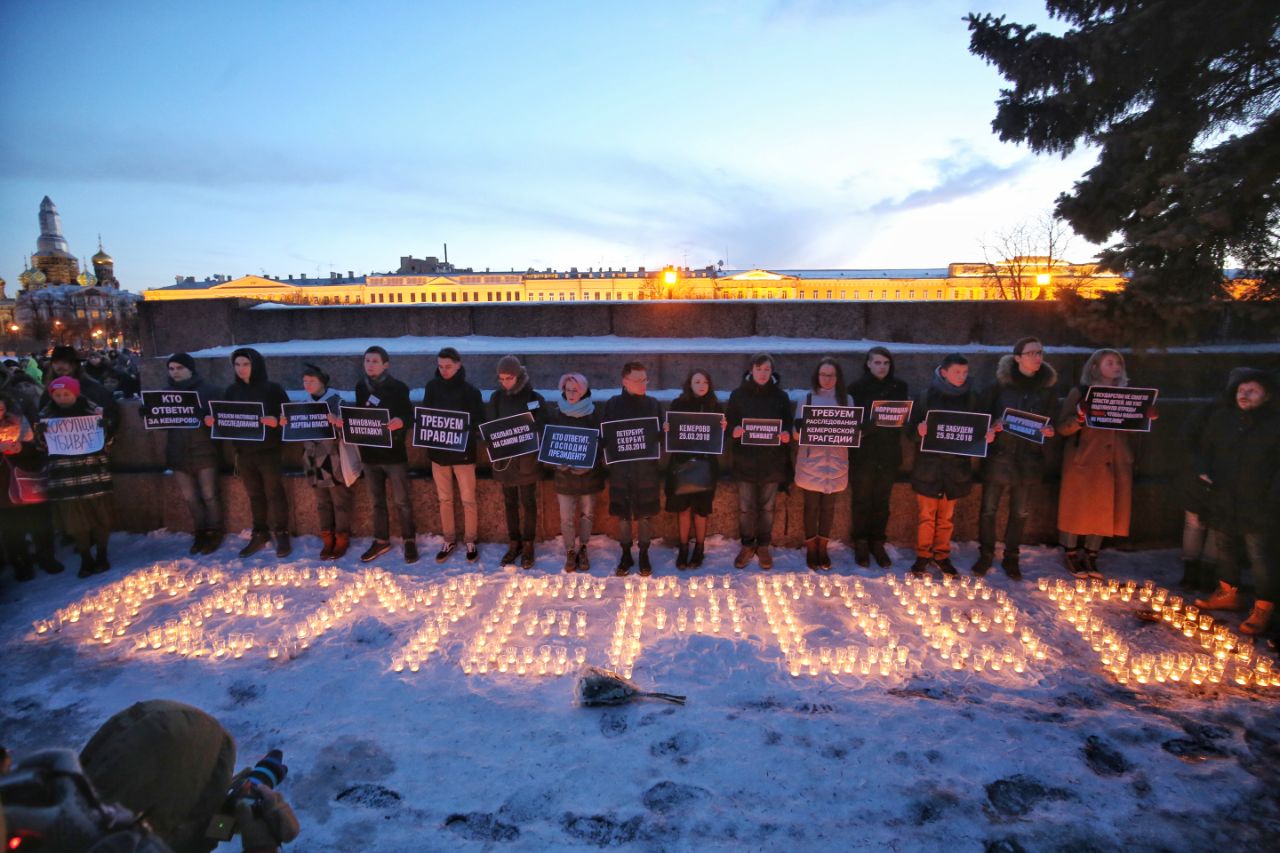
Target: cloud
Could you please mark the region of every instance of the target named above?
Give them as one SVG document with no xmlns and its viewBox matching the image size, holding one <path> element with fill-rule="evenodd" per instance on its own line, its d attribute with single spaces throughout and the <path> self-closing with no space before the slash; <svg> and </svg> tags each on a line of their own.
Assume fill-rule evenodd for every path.
<svg viewBox="0 0 1280 853">
<path fill-rule="evenodd" d="M 975 154 L 965 145 L 961 145 L 950 156 L 933 161 L 939 180 L 934 186 L 913 191 L 901 199 L 882 199 L 869 207 L 872 213 L 894 213 L 944 204 L 969 196 L 983 193 L 1022 174 L 1033 166 L 1033 158 L 1026 157 L 1007 165 L 1001 165 Z"/>
</svg>

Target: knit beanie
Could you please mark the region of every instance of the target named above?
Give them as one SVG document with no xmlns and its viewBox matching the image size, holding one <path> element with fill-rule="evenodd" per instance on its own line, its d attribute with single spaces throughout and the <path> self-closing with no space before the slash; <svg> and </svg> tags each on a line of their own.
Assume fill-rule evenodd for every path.
<svg viewBox="0 0 1280 853">
<path fill-rule="evenodd" d="M 64 345 L 60 345 L 53 348 L 50 358 L 51 361 L 62 361 L 75 365 L 79 365 L 81 361 L 77 351 L 74 347 Z"/>
<path fill-rule="evenodd" d="M 496 373 L 514 376 L 520 376 L 524 369 L 518 358 L 513 355 L 505 355 L 497 362 Z"/>
<path fill-rule="evenodd" d="M 176 352 L 167 360 L 167 364 L 177 363 L 195 373 L 196 363 L 193 357 L 184 352 Z"/>
<path fill-rule="evenodd" d="M 68 376 L 63 376 L 55 379 L 50 382 L 47 387 L 50 392 L 60 389 L 67 389 L 77 396 L 81 394 L 81 386 L 79 381 L 72 377 Z"/>
</svg>

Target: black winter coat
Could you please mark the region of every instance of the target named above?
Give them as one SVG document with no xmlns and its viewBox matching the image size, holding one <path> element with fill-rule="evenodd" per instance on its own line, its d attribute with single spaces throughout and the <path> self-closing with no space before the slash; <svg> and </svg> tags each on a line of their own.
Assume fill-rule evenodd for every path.
<svg viewBox="0 0 1280 853">
<path fill-rule="evenodd" d="M 487 405 L 487 421 L 527 412 L 534 416 L 534 430 L 540 434 L 546 422 L 548 411 L 545 399 L 533 389 L 526 377 L 523 384 L 511 394 L 500 387 L 493 391 Z M 541 465 L 537 460 L 537 453 L 531 453 L 517 457 L 493 462 L 492 467 L 494 479 L 504 486 L 530 485 L 539 481 L 541 474 Z"/>
<path fill-rule="evenodd" d="M 567 495 L 597 494 L 604 489 L 605 474 L 601 451 L 598 446 L 595 464 L 591 469 L 574 468 L 567 466 L 549 466 L 553 472 L 554 487 L 556 494 Z M 546 423 L 556 425 L 598 430 L 602 419 L 600 407 L 595 407 L 591 413 L 582 417 L 572 417 L 562 412 L 556 404 L 548 404 Z M 583 399 L 591 397 L 590 391 L 587 391 Z"/>
<path fill-rule="evenodd" d="M 1051 425 L 1058 412 L 1057 397 L 1054 387 L 1057 381 L 1056 371 L 1047 363 L 1043 363 L 1035 375 L 1028 377 L 1020 372 L 1013 355 L 1004 355 L 999 362 L 995 384 L 987 391 L 986 410 L 991 416 L 993 424 L 1009 408 L 1049 417 Z M 1045 444 L 1038 444 L 1001 430 L 990 447 L 984 470 L 984 482 L 1002 484 L 1041 482 L 1045 476 L 1047 464 Z"/>
<path fill-rule="evenodd" d="M 392 448 L 359 446 L 361 462 L 365 464 L 407 464 L 406 440 L 413 423 L 413 410 L 408 386 L 385 371 L 375 383 L 366 376 L 358 382 L 355 389 L 356 407 L 388 409 L 390 419 L 399 418 L 405 426 L 401 429 L 392 431 Z"/>
<path fill-rule="evenodd" d="M 618 395 L 608 400 L 601 411 L 601 422 L 653 417 L 661 424 L 661 405 L 655 398 L 645 395 L 634 395 L 624 390 Z M 619 462 L 605 466 L 610 485 L 632 484 L 639 487 L 656 489 L 662 482 L 659 459 Z"/>
<path fill-rule="evenodd" d="M 779 373 L 773 373 L 769 383 L 762 385 L 755 382 L 748 370 L 741 385 L 731 393 L 726 410 L 726 418 L 730 432 L 740 426 L 744 418 L 780 419 L 782 433 L 790 433 L 793 428 L 794 411 L 789 397 L 782 387 Z M 732 471 L 735 480 L 752 484 L 791 483 L 790 445 L 770 446 L 746 445 L 736 443 L 733 447 Z"/>
<path fill-rule="evenodd" d="M 238 377 L 227 387 L 222 396 L 223 400 L 234 402 L 257 402 L 263 404 L 264 416 L 280 418 L 282 412 L 282 405 L 290 400 L 281 385 L 269 381 L 265 361 L 259 353 L 252 351 L 249 355 L 252 367 L 249 383 L 241 382 Z M 282 429 L 278 427 L 265 429 L 265 439 L 260 442 L 232 441 L 237 455 L 268 453 L 280 454 Z"/>
<path fill-rule="evenodd" d="M 1280 514 L 1280 413 L 1273 399 L 1257 409 L 1247 413 L 1235 406 L 1215 408 L 1207 419 L 1198 466 L 1199 472 L 1211 478 L 1208 519 L 1209 527 L 1232 533 L 1263 532 L 1273 529 Z"/>
<path fill-rule="evenodd" d="M 476 458 L 476 444 L 478 440 L 478 425 L 486 419 L 482 395 L 478 388 L 466 381 L 465 367 L 461 366 L 451 379 L 445 380 L 437 370 L 434 376 L 425 386 L 422 405 L 428 408 L 467 412 L 470 416 L 470 421 L 472 432 L 465 451 L 429 449 L 428 456 L 431 462 L 441 465 L 475 464 Z"/>
<path fill-rule="evenodd" d="M 711 491 L 715 489 L 720 474 L 719 455 L 705 454 L 671 453 L 667 456 L 667 476 L 665 482 L 665 490 L 668 498 L 674 496 L 676 485 L 673 474 L 681 464 L 693 458 L 703 458 L 709 462 L 711 471 Z M 687 398 L 683 395 L 675 399 L 668 408 L 668 412 L 723 413 L 724 408 L 714 394 L 710 392 L 699 398 Z"/>
<path fill-rule="evenodd" d="M 202 424 L 197 429 L 171 429 L 166 431 L 165 465 L 172 470 L 192 474 L 204 468 L 216 467 L 218 463 L 218 450 L 210 435 L 210 429 Z M 182 382 L 169 381 L 168 388 L 173 390 L 196 391 L 198 395 L 201 419 L 209 413 L 209 400 L 220 398 L 217 389 L 206 381 L 197 373 L 193 373 L 191 378 Z"/>
<path fill-rule="evenodd" d="M 911 476 L 912 487 L 916 493 L 926 497 L 956 499 L 964 497 L 971 491 L 973 482 L 973 463 L 971 457 L 921 451 L 917 453 Z M 912 420 L 913 429 L 924 420 L 931 409 L 977 412 L 984 412 L 980 398 L 968 382 L 960 388 L 953 387 L 935 372 L 934 378 L 926 392 L 915 405 Z"/>
<path fill-rule="evenodd" d="M 864 429 L 861 447 L 850 451 L 850 464 L 856 468 L 869 467 L 896 471 L 901 467 L 903 458 L 902 444 L 905 428 L 889 428 L 868 426 Z M 864 409 L 864 421 L 869 422 L 871 403 L 883 400 L 910 400 L 907 382 L 894 377 L 892 371 L 882 380 L 876 378 L 864 367 L 863 377 L 847 386 L 853 405 Z"/>
</svg>

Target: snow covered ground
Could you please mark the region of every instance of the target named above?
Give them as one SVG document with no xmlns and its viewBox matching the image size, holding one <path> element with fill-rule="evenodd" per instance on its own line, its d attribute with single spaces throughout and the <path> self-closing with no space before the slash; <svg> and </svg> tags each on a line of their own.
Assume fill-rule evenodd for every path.
<svg viewBox="0 0 1280 853">
<path fill-rule="evenodd" d="M 654 546 L 659 569 L 648 583 L 633 579 L 629 608 L 624 580 L 607 577 L 617 546 L 602 537 L 593 542 L 594 583 L 561 574 L 557 543 L 541 543 L 535 570 L 521 574 L 497 566 L 501 546 L 485 545 L 478 570 L 457 557 L 440 569 L 431 560 L 439 540 L 423 536 L 425 560 L 412 568 L 387 559 L 376 574 L 358 562 L 359 543 L 333 572 L 318 572 L 318 540 L 304 537 L 279 576 L 274 559 L 237 560 L 234 536 L 215 558 L 186 559 L 186 536 L 114 536 L 112 573 L 85 581 L 67 573 L 0 589 L 0 739 L 18 755 L 53 744 L 78 747 L 111 714 L 141 699 L 174 697 L 217 715 L 236 738 L 241 766 L 278 746 L 291 770 L 282 788 L 304 826 L 294 851 L 551 850 L 614 847 L 643 850 L 1264 850 L 1280 845 L 1280 687 L 1243 686 L 1227 682 L 1119 685 L 1037 579 L 1064 580 L 1055 550 L 1033 549 L 1024 559 L 1027 580 L 1017 585 L 993 571 L 986 599 L 971 579 L 919 604 L 903 578 L 912 555 L 899 549 L 893 577 L 854 569 L 847 550 L 836 550 L 837 570 L 823 577 L 804 571 L 802 552 L 783 550 L 772 573 L 731 569 L 736 543 L 715 539 L 702 571 L 678 573 L 670 549 Z M 612 709 L 575 705 L 575 655 L 581 647 L 587 663 L 608 666 L 619 608 L 634 618 L 645 600 L 631 676 L 642 688 L 688 695 L 685 707 L 645 699 Z M 1203 654 L 1198 642 L 1132 616 L 1140 604 L 1112 599 L 1091 604 L 1094 627 L 1129 645 L 1131 654 Z M 93 641 L 97 611 L 130 578 L 159 585 L 110 645 Z M 1167 586 L 1175 577 L 1175 552 L 1103 554 L 1104 569 L 1114 578 Z M 201 658 L 165 652 L 164 622 L 205 612 Z M 931 627 L 928 604 L 972 654 L 960 664 L 929 644 L 903 600 Z M 255 638 L 241 658 L 211 654 L 234 633 Z M 566 675 L 537 675 L 544 644 L 554 674 L 558 647 L 564 648 Z M 532 674 L 494 672 L 512 648 L 519 669 L 529 648 Z M 790 650 L 801 637 L 814 660 L 787 659 L 769 613 Z M 449 628 L 432 653 L 429 630 L 439 616 Z M 544 635 L 548 612 L 568 613 L 566 638 L 557 623 Z M 987 645 L 1002 668 L 973 668 Z M 406 653 L 416 637 L 424 660 L 415 664 Z M 627 665 L 629 636 L 624 630 L 618 667 Z M 265 594 L 270 615 L 248 615 Z M 512 632 L 491 665 L 489 655 L 508 628 Z M 299 585 L 266 585 L 264 572 Z M 959 549 L 960 566 L 975 556 L 970 544 Z M 306 649 L 296 636 L 312 615 Z M 711 632 L 712 594 L 722 622 Z"/>
</svg>

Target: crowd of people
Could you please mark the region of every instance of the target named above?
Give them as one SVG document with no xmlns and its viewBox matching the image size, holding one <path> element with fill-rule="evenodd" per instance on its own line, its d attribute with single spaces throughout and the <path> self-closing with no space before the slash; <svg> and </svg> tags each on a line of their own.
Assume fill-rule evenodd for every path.
<svg viewBox="0 0 1280 853">
<path fill-rule="evenodd" d="M 718 416 L 728 453 L 674 452 L 607 464 L 602 452 L 587 466 L 545 465 L 532 452 L 492 462 L 492 476 L 501 486 L 508 542 L 502 564 L 531 568 L 535 561 L 539 482 L 549 475 L 558 500 L 565 572 L 591 570 L 588 548 L 598 496 L 608 487 L 608 513 L 616 519 L 621 550 L 614 573 L 652 573 L 652 520 L 664 509 L 677 517 L 676 569 L 697 569 L 704 561 L 707 526 L 721 475 L 728 472 L 736 488 L 740 545 L 734 567 L 772 569 L 774 514 L 779 492 L 796 486 L 802 497 L 806 565 L 815 571 L 831 570 L 836 501 L 850 501 L 852 558 L 859 567 L 892 565 L 886 545 L 892 495 L 907 445 L 925 437 L 930 411 L 987 415 L 985 459 L 945 452 L 917 452 L 909 474 L 917 510 L 914 573 L 957 573 L 951 558 L 955 506 L 981 482 L 979 553 L 969 570 L 983 576 L 996 566 L 1018 581 L 1034 491 L 1050 483 L 1053 439 L 1063 446 L 1056 524 L 1067 570 L 1079 577 L 1102 577 L 1098 554 L 1104 541 L 1130 534 L 1137 433 L 1098 426 L 1086 417 L 1088 389 L 1129 386 L 1124 356 L 1113 348 L 1095 351 L 1060 401 L 1060 380 L 1039 339 L 1019 339 L 986 383 L 976 381 L 963 354 L 947 354 L 915 397 L 894 369 L 894 355 L 883 346 L 870 348 L 851 382 L 836 358 L 821 358 L 804 388 L 789 394 L 770 354 L 757 354 L 723 404 L 706 369 L 690 370 L 676 399 L 665 408 L 649 394 L 646 365 L 627 361 L 620 373 L 621 393 L 599 402 L 582 373 L 564 372 L 552 401 L 536 391 L 518 357 L 502 357 L 488 399 L 469 379 L 457 349 L 443 348 L 419 399 L 392 372 L 387 350 L 372 345 L 363 356 L 353 407 L 387 411 L 390 446 L 351 445 L 339 438 L 305 441 L 302 466 L 314 493 L 324 559 L 340 559 L 350 547 L 353 493 L 362 479 L 372 507 L 373 538 L 360 560 L 375 561 L 392 550 L 392 507 L 406 564 L 420 561 L 409 480 L 408 447 L 415 405 L 466 414 L 473 434 L 462 448 L 428 450 L 444 542 L 434 560 L 478 559 L 477 449 L 480 423 L 527 413 L 539 434 L 547 424 L 598 430 L 604 422 L 664 418 L 665 411 Z M 1280 417 L 1275 376 L 1261 370 L 1234 370 L 1224 392 L 1189 419 L 1185 433 L 1187 466 L 1179 489 L 1185 511 L 1183 586 L 1209 593 L 1197 603 L 1205 609 L 1241 609 L 1239 553 L 1249 565 L 1256 601 L 1243 629 L 1250 634 L 1266 630 L 1277 590 L 1276 545 L 1270 523 L 1280 509 Z M 0 506 L 5 518 L 4 552 L 20 580 L 63 570 L 54 550 L 55 526 L 75 543 L 82 577 L 107 570 L 111 480 L 105 448 L 76 456 L 45 456 L 41 427 L 52 418 L 93 415 L 100 419 L 108 444 L 120 422 L 117 398 L 72 349 L 58 347 L 43 375 L 14 363 L 0 391 Z M 256 350 L 240 347 L 230 356 L 235 380 L 223 390 L 203 380 L 191 355 L 176 353 L 167 360 L 169 390 L 196 391 L 203 413 L 214 399 L 262 405 L 263 441 L 233 441 L 235 471 L 251 508 L 252 533 L 239 555 L 248 558 L 272 544 L 278 560 L 292 554 L 281 439 L 289 395 L 268 377 L 266 361 Z M 168 430 L 165 455 L 194 521 L 190 554 L 211 554 L 222 548 L 224 533 L 212 413 L 203 428 Z M 864 418 L 857 447 L 802 442 L 806 407 L 837 409 L 911 400 L 909 416 L 898 422 Z M 329 422 L 340 429 L 344 404 L 323 368 L 308 363 L 299 378 L 308 400 L 327 405 Z M 748 424 L 777 423 L 773 441 L 749 441 Z M 1036 424 L 1040 435 L 1004 428 L 1010 411 Z M 997 530 L 1001 505 L 1007 501 L 1007 523 Z"/>
</svg>

